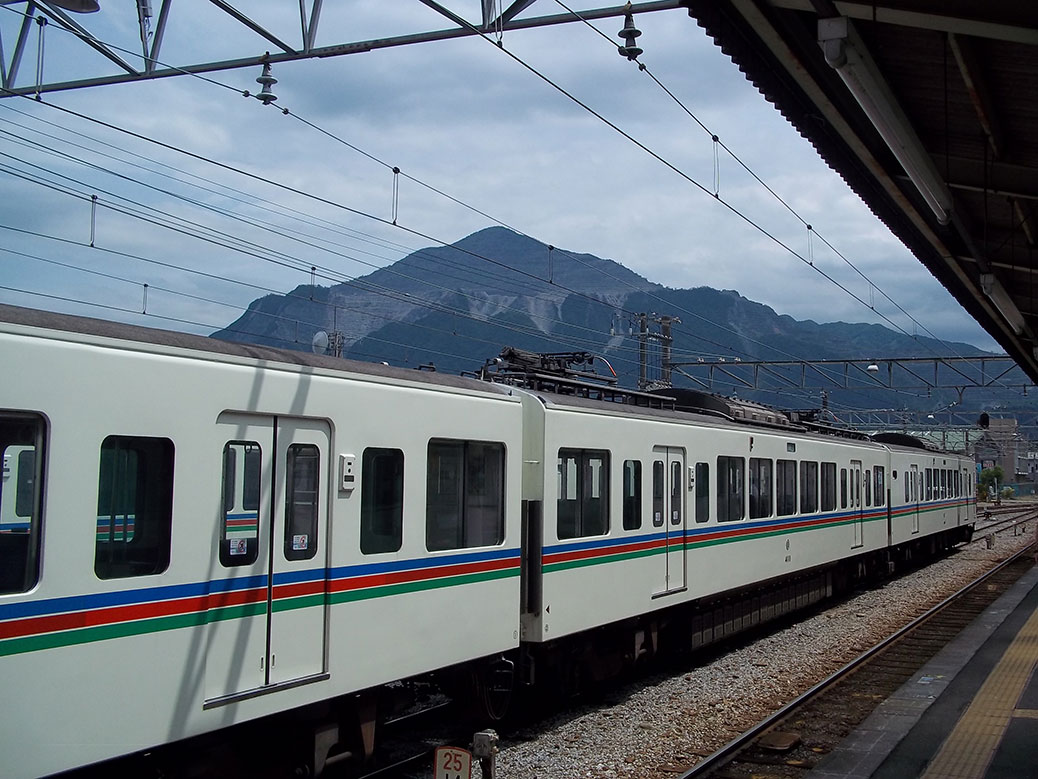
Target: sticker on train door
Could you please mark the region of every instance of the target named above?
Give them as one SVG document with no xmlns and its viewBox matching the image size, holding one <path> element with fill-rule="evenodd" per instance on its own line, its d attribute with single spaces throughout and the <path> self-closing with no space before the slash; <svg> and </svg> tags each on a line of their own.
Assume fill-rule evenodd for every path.
<svg viewBox="0 0 1038 779">
<path fill-rule="evenodd" d="M 445 746 L 435 749 L 434 779 L 471 779 L 472 771 L 472 754 L 467 750 L 456 747 Z"/>
</svg>

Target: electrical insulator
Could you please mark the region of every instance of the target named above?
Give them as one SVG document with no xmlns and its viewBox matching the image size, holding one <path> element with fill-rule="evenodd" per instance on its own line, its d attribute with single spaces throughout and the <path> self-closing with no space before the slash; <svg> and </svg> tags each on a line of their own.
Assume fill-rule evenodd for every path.
<svg viewBox="0 0 1038 779">
<path fill-rule="evenodd" d="M 628 2 L 625 8 L 625 20 L 624 27 L 617 35 L 625 40 L 625 45 L 617 47 L 620 55 L 626 57 L 630 60 L 634 60 L 643 53 L 643 49 L 636 45 L 636 38 L 641 35 L 641 31 L 634 26 L 633 13 L 630 2 Z"/>
<path fill-rule="evenodd" d="M 277 79 L 271 75 L 271 67 L 269 62 L 265 62 L 263 65 L 262 75 L 255 80 L 262 86 L 260 93 L 255 95 L 256 99 L 260 100 L 264 105 L 268 105 L 278 99 L 271 90 L 271 86 L 277 83 Z"/>
</svg>

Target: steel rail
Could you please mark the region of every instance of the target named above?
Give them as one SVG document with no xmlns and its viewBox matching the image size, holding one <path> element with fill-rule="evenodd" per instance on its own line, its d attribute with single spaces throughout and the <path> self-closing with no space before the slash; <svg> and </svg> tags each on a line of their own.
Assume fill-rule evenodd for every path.
<svg viewBox="0 0 1038 779">
<path fill-rule="evenodd" d="M 798 708 L 840 680 L 942 611 L 955 601 L 1022 556 L 1033 553 L 1030 546 L 1016 553 L 945 599 L 891 635 L 839 669 L 736 738 L 707 757 L 676 779 L 694 779 L 705 776 L 723 765 L 744 748 L 750 745 L 756 738 L 782 721 Z"/>
</svg>

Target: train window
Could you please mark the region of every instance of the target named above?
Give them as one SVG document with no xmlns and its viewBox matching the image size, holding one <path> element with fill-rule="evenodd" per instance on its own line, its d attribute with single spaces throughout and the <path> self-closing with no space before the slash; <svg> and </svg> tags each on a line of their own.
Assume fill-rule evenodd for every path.
<svg viewBox="0 0 1038 779">
<path fill-rule="evenodd" d="M 404 480 L 404 455 L 401 450 L 389 448 L 366 448 L 362 455 L 361 488 L 360 550 L 364 555 L 398 551 L 402 545 L 403 490 Z"/>
<path fill-rule="evenodd" d="M 840 508 L 843 509 L 847 508 L 848 504 L 848 473 L 846 468 L 840 468 Z"/>
<path fill-rule="evenodd" d="M 864 506 L 872 506 L 872 478 L 869 469 L 865 469 L 863 473 L 864 489 Z"/>
<path fill-rule="evenodd" d="M 625 460 L 623 466 L 623 514 L 622 521 L 624 530 L 634 530 L 640 528 L 642 523 L 641 488 L 641 478 L 642 462 L 637 460 Z"/>
<path fill-rule="evenodd" d="M 836 509 L 836 463 L 828 462 L 823 462 L 821 465 L 820 477 L 821 475 L 821 511 L 832 511 Z"/>
<path fill-rule="evenodd" d="M 671 525 L 681 525 L 683 521 L 684 495 L 684 483 L 683 464 L 679 461 L 675 461 L 671 463 L 671 492 L 670 499 L 671 521 Z"/>
<path fill-rule="evenodd" d="M 926 488 L 925 496 L 927 501 L 933 500 L 933 470 L 930 468 L 926 468 Z"/>
<path fill-rule="evenodd" d="M 427 469 L 426 548 L 430 551 L 497 545 L 504 541 L 504 479 L 505 449 L 502 443 L 432 439 L 428 446 Z"/>
<path fill-rule="evenodd" d="M 120 436 L 109 436 L 101 443 L 94 570 L 99 579 L 107 579 L 159 574 L 167 569 L 170 559 L 173 490 L 174 445 L 171 440 L 163 438 Z"/>
<path fill-rule="evenodd" d="M 232 441 L 224 446 L 223 485 L 223 515 L 219 556 L 222 565 L 226 567 L 250 565 L 256 561 L 258 555 L 260 471 L 261 467 L 261 452 L 258 442 Z"/>
<path fill-rule="evenodd" d="M 795 461 L 789 460 L 777 460 L 776 472 L 777 514 L 781 516 L 787 516 L 795 514 L 797 509 L 797 465 Z"/>
<path fill-rule="evenodd" d="M 754 519 L 767 517 L 772 515 L 772 498 L 773 494 L 772 477 L 772 460 L 764 458 L 750 458 L 749 465 L 749 518 Z"/>
<path fill-rule="evenodd" d="M 653 505 L 652 509 L 653 513 L 653 527 L 660 527 L 664 525 L 664 504 L 665 490 L 664 475 L 665 467 L 663 461 L 658 460 L 653 462 Z"/>
<path fill-rule="evenodd" d="M 875 466 L 873 472 L 874 476 L 875 494 L 875 506 L 881 506 L 885 505 L 885 495 L 886 491 L 885 478 L 885 469 L 881 466 Z"/>
<path fill-rule="evenodd" d="M 704 523 L 709 521 L 709 464 L 705 462 L 698 462 L 695 467 L 695 521 L 698 523 Z"/>
<path fill-rule="evenodd" d="M 35 503 L 35 448 L 26 448 L 17 452 L 16 467 L 14 514 L 19 520 L 28 520 L 32 515 Z"/>
<path fill-rule="evenodd" d="M 595 450 L 559 449 L 558 470 L 559 488 L 557 504 L 557 531 L 559 539 L 602 535 L 608 532 L 608 491 L 609 455 L 607 451 Z"/>
<path fill-rule="evenodd" d="M 283 548 L 284 559 L 292 561 L 311 559 L 316 555 L 318 546 L 318 526 L 320 491 L 320 449 L 312 444 L 291 444 L 286 454 L 286 475 L 285 528 Z"/>
<path fill-rule="evenodd" d="M 233 510 L 235 504 L 236 470 L 237 451 L 230 442 L 224 447 L 223 478 L 223 491 L 224 501 L 223 510 L 225 515 Z"/>
<path fill-rule="evenodd" d="M 911 483 L 912 481 L 911 474 L 906 474 L 906 477 L 904 481 L 904 501 L 906 504 L 910 502 L 911 498 Z"/>
<path fill-rule="evenodd" d="M 800 512 L 804 514 L 817 511 L 818 505 L 818 463 L 813 461 L 801 461 L 800 466 Z"/>
<path fill-rule="evenodd" d="M 740 521 L 745 517 L 745 458 L 739 457 L 718 456 L 717 461 L 718 472 L 717 481 L 717 509 L 719 522 Z"/>
<path fill-rule="evenodd" d="M 38 582 L 41 527 L 43 448 L 45 428 L 43 419 L 37 415 L 5 413 L 0 415 L 0 461 L 2 468 L 0 475 L 0 594 L 24 592 L 32 588 Z"/>
</svg>

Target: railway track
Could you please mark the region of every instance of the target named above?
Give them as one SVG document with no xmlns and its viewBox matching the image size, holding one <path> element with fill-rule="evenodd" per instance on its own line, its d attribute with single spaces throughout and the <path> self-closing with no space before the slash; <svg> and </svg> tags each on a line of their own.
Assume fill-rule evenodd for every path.
<svg viewBox="0 0 1038 779">
<path fill-rule="evenodd" d="M 934 655 L 1033 566 L 1032 549 L 1028 547 L 964 587 L 791 702 L 682 774 L 678 779 L 700 779 L 705 776 L 738 779 L 760 776 L 796 778 L 804 776 L 812 769 L 886 698 L 910 678 Z M 1038 515 L 1032 507 L 1030 519 Z M 1014 526 L 1006 521 L 1005 528 Z"/>
<path fill-rule="evenodd" d="M 778 726 L 772 718 L 753 730 L 753 735 L 740 742 L 744 748 L 765 730 L 797 730 L 805 743 L 786 754 L 762 749 L 741 763 L 710 757 L 718 763 L 701 762 L 687 777 L 713 775 L 728 778 L 756 775 L 800 777 L 819 762 L 826 752 L 839 742 L 887 696 L 914 673 L 921 664 L 966 625 L 1020 575 L 1016 572 L 1003 574 L 1005 582 L 987 578 L 984 586 L 975 582 L 968 586 L 980 591 L 974 594 L 972 607 L 955 615 L 949 609 L 938 619 L 931 610 L 928 628 L 903 641 L 918 657 L 910 662 L 889 653 L 888 659 L 867 673 L 861 668 L 855 674 L 867 691 L 854 693 L 851 703 L 837 703 L 837 714 L 822 712 L 814 722 L 796 720 Z M 379 750 L 379 763 L 362 776 L 400 779 L 431 779 L 432 750 L 435 746 L 452 743 L 463 747 L 471 736 L 473 728 L 451 730 L 444 722 L 451 719 L 449 708 L 391 722 L 402 731 L 397 738 L 383 740 Z M 986 535 L 1021 535 L 1013 529 L 1038 519 L 1038 506 L 1028 506 L 1003 513 L 980 527 L 972 545 L 982 549 Z M 542 726 L 534 722 L 514 722 L 502 731 L 502 742 L 511 747 L 520 741 L 538 742 Z M 669 763 L 667 775 L 678 776 L 690 763 L 687 757 Z M 627 691 L 603 694 L 606 705 L 627 697 Z M 514 779 L 524 774 L 507 765 L 499 775 Z M 804 710 L 786 709 L 790 717 L 804 717 Z M 573 737 L 565 737 L 566 747 L 576 746 L 577 740 Z M 549 721 L 559 712 L 541 712 Z M 841 674 L 847 675 L 854 671 L 853 662 Z M 562 771 L 545 776 L 572 776 Z M 558 748 L 546 744 L 544 751 L 553 752 Z M 928 615 L 924 615 L 912 624 L 918 626 Z M 919 643 L 925 640 L 931 642 L 928 648 Z M 333 778 L 342 774 L 328 772 Z M 424 731 L 428 738 L 417 735 Z M 589 767 L 584 762 L 582 772 Z"/>
<path fill-rule="evenodd" d="M 1009 529 L 1013 530 L 1015 534 L 1026 531 L 1028 524 L 1038 518 L 1038 505 L 1032 504 L 1026 504 L 1018 506 L 992 508 L 978 513 L 978 520 L 977 533 L 982 536 L 992 533 L 999 533 Z"/>
</svg>

